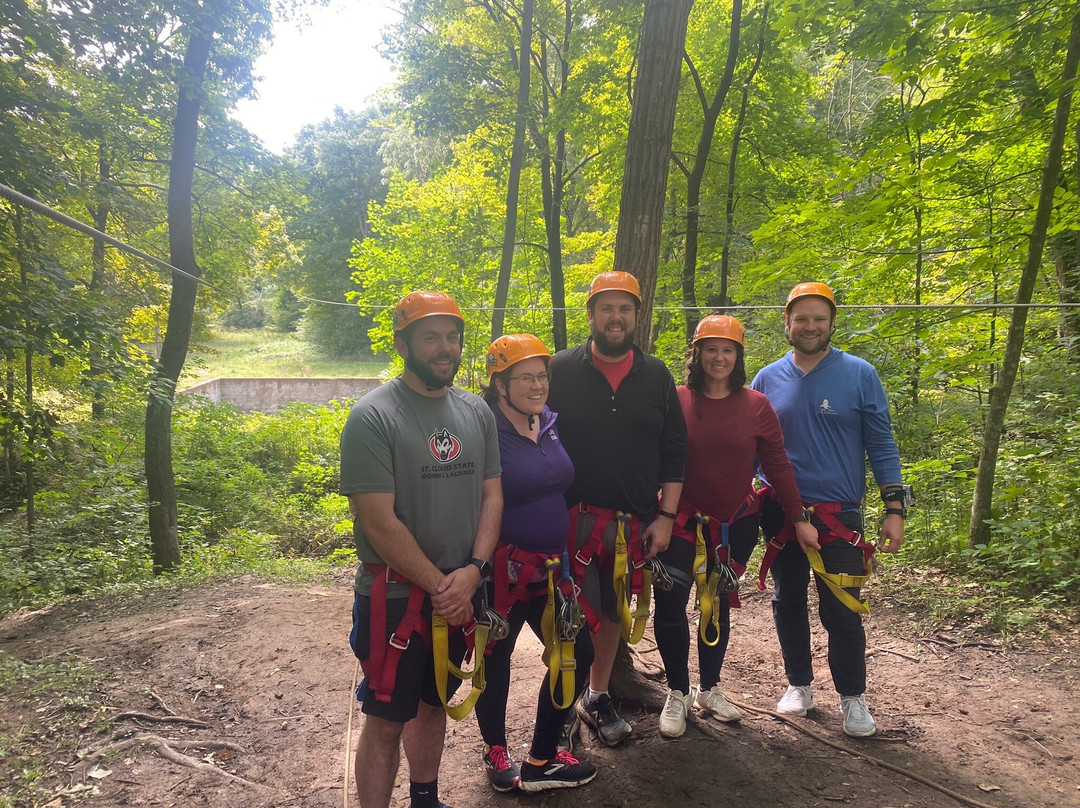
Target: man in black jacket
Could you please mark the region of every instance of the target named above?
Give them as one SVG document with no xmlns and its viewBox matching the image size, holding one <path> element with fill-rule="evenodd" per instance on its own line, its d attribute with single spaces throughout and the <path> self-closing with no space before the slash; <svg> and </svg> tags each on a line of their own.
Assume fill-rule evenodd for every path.
<svg viewBox="0 0 1080 808">
<path fill-rule="evenodd" d="M 561 438 L 575 465 L 575 479 L 566 496 L 571 510 L 579 562 L 587 558 L 582 584 L 586 600 L 599 615 L 599 627 L 594 636 L 595 658 L 590 670 L 589 685 L 576 704 L 577 717 L 594 728 L 604 744 L 615 747 L 631 735 L 632 727 L 617 714 L 607 691 L 621 636 L 629 619 L 628 599 L 641 590 L 640 565 L 668 547 L 680 495 L 687 452 L 686 426 L 671 373 L 659 359 L 645 354 L 633 342 L 641 300 L 639 285 L 632 273 L 603 272 L 593 280 L 587 301 L 591 337 L 585 344 L 560 352 L 551 360 L 549 405 L 558 415 Z M 626 540 L 630 572 L 623 586 L 613 579 L 618 535 Z"/>
</svg>

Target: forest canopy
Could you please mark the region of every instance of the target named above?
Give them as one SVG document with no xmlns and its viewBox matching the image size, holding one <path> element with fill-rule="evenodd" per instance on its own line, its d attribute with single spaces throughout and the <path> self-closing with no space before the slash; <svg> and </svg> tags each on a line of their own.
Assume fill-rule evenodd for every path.
<svg viewBox="0 0 1080 808">
<path fill-rule="evenodd" d="M 529 26 L 522 5 L 491 0 L 411 0 L 384 36 L 383 53 L 396 67 L 396 82 L 377 104 L 308 125 L 283 156 L 270 154 L 232 116 L 236 101 L 253 93 L 253 61 L 270 43 L 275 14 L 303 15 L 303 3 L 281 10 L 266 2 L 221 2 L 211 20 L 199 2 L 145 0 L 101 6 L 5 1 L 0 50 L 0 183 L 135 247 L 176 263 L 176 129 L 184 101 L 197 98 L 190 184 L 190 250 L 201 284 L 183 287 L 167 271 L 0 199 L 0 329 L 4 376 L 0 393 L 2 608 L 150 574 L 143 409 L 168 401 L 181 568 L 197 569 L 213 558 L 325 557 L 350 546 L 344 502 L 334 499 L 340 407 L 263 417 L 177 400 L 189 340 L 161 353 L 177 323 L 177 291 L 190 294 L 188 333 L 196 345 L 218 329 L 238 326 L 301 333 L 323 357 L 392 355 L 388 309 L 408 290 L 433 287 L 452 293 L 467 313 L 465 361 L 458 383 L 476 389 L 506 266 L 501 330 L 532 332 L 559 349 L 587 335 L 583 293 L 594 274 L 613 267 L 635 79 L 641 69 L 643 4 L 613 0 L 529 0 Z M 983 581 L 1004 615 L 1012 603 L 1062 609 L 1080 580 L 1075 536 L 1080 528 L 1080 121 L 1073 100 L 1077 3 L 769 2 L 696 0 L 685 33 L 647 343 L 680 376 L 688 335 L 702 314 L 723 310 L 744 320 L 750 374 L 785 350 L 779 307 L 792 284 L 812 279 L 831 283 L 841 304 L 834 344 L 875 364 L 889 393 L 905 474 L 918 491 L 900 564 L 932 565 Z M 193 84 L 192 45 L 206 44 L 201 80 Z M 78 580 L 55 583 L 60 560 L 79 572 Z M 249 510 L 271 499 L 271 519 L 252 520 Z"/>
</svg>

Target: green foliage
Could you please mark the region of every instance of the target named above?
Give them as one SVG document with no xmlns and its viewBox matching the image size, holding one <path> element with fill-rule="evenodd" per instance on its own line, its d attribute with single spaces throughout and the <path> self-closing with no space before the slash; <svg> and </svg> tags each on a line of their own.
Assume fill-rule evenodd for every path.
<svg viewBox="0 0 1080 808">
<path fill-rule="evenodd" d="M 338 439 L 349 409 L 346 403 L 321 407 L 294 405 L 275 415 L 243 414 L 226 405 L 214 405 L 201 398 L 179 398 L 174 419 L 174 447 L 182 548 L 181 577 L 226 574 L 242 570 L 281 571 L 281 558 L 322 558 L 350 548 L 351 523 L 346 499 L 338 495 Z M 146 523 L 145 478 L 138 452 L 137 402 L 130 411 L 132 422 L 107 424 L 84 422 L 71 425 L 49 462 L 50 490 L 37 498 L 38 529 L 29 535 L 19 514 L 0 521 L 0 610 L 67 597 L 144 586 L 152 576 Z"/>
</svg>

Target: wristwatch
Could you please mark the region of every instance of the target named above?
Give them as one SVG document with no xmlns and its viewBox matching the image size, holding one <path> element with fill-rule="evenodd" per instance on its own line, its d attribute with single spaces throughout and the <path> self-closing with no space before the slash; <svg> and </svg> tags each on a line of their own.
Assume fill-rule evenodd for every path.
<svg viewBox="0 0 1080 808">
<path fill-rule="evenodd" d="M 488 561 L 475 557 L 474 557 L 469 560 L 468 565 L 474 565 L 479 571 L 482 579 L 487 578 L 490 576 L 492 569 L 491 565 Z"/>
</svg>

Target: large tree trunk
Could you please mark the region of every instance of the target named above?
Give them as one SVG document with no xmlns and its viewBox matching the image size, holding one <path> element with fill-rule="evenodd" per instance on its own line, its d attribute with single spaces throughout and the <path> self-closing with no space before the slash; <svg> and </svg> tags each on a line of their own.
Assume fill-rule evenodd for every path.
<svg viewBox="0 0 1080 808">
<path fill-rule="evenodd" d="M 615 269 L 632 272 L 640 282 L 643 301 L 637 328 L 637 341 L 645 351 L 651 347 L 653 301 L 656 287 L 661 233 L 682 57 L 692 0 L 646 0 L 639 52 L 639 66 L 634 88 L 614 257 Z"/>
<path fill-rule="evenodd" d="M 1041 262 L 1057 184 L 1061 168 L 1064 142 L 1069 119 L 1074 80 L 1080 60 L 1080 13 L 1072 21 L 1060 91 L 1049 141 L 1047 157 L 1043 169 L 1039 198 L 1025 263 L 1016 297 L 1017 306 L 1013 309 L 1001 368 L 994 386 L 990 392 L 989 405 L 973 500 L 968 542 L 970 548 L 989 544 L 991 510 L 996 463 L 1007 407 L 1019 365 L 1027 316 L 1026 304 L 1030 303 Z"/>
<path fill-rule="evenodd" d="M 658 266 L 660 239 L 666 195 L 676 105 L 681 75 L 681 61 L 692 0 L 646 0 L 639 54 L 639 67 L 634 87 L 615 253 L 615 269 L 634 273 L 641 285 L 642 305 L 638 320 L 636 341 L 645 350 L 650 350 L 653 330 L 651 324 Z M 622 642 L 612 675 L 611 691 L 621 699 L 653 707 L 661 697 L 659 689 L 634 668 L 626 644 Z"/>
<path fill-rule="evenodd" d="M 735 228 L 734 222 L 736 205 L 736 173 L 738 157 L 752 83 L 762 62 L 766 41 L 770 3 L 766 3 L 763 8 L 761 18 L 761 25 L 754 64 L 742 88 L 740 107 L 736 123 L 733 131 L 728 163 L 727 186 L 725 197 L 725 226 L 721 257 L 720 285 L 717 297 L 709 303 L 717 308 L 728 306 L 730 302 L 728 289 L 731 270 L 731 248 L 734 240 Z"/>
<path fill-rule="evenodd" d="M 525 131 L 528 114 L 533 0 L 524 0 L 520 33 L 517 106 L 506 200 L 506 211 L 500 267 L 492 317 L 492 340 L 502 335 L 514 252 L 515 253 L 517 212 L 521 170 L 524 157 Z"/>
<path fill-rule="evenodd" d="M 205 21 L 202 25 L 193 25 L 179 82 L 168 193 L 168 219 L 171 263 L 193 277 L 173 273 L 167 327 L 148 400 L 145 427 L 145 467 L 147 479 L 150 533 L 154 570 L 159 573 L 174 568 L 180 561 L 177 504 L 172 462 L 171 417 L 176 383 L 185 361 L 190 342 L 198 278 L 201 271 L 195 260 L 193 237 L 192 193 L 199 116 L 205 76 L 212 40 L 212 26 Z"/>
<path fill-rule="evenodd" d="M 741 0 L 733 0 L 727 59 L 719 86 L 711 102 L 707 101 L 701 81 L 687 56 L 687 62 L 694 78 L 698 96 L 703 109 L 703 123 L 696 150 L 694 163 L 687 176 L 687 205 L 682 294 L 685 311 L 686 340 L 689 345 L 698 322 L 696 288 L 700 219 L 701 188 L 708 165 L 717 121 L 731 87 L 738 58 L 741 26 Z"/>
</svg>

